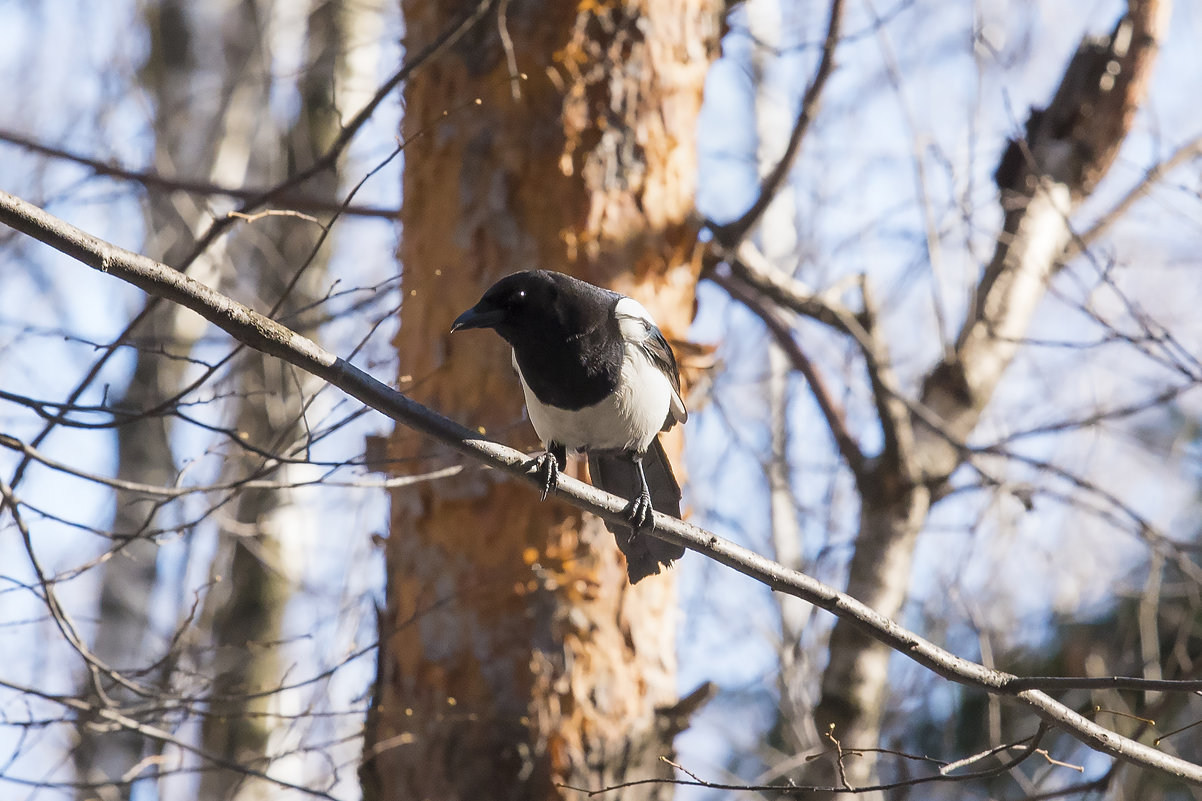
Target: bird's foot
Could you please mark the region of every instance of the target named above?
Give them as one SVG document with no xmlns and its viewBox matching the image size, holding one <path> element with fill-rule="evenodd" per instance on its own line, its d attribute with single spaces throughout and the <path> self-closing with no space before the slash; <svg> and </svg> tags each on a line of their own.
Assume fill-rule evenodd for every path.
<svg viewBox="0 0 1202 801">
<path fill-rule="evenodd" d="M 541 500 L 545 501 L 548 496 L 557 486 L 559 469 L 555 457 L 549 452 L 545 452 L 533 461 L 533 468 L 540 477 L 541 491 Z"/>
<path fill-rule="evenodd" d="M 566 459 L 566 450 L 561 446 L 552 445 L 549 449 L 533 460 L 532 466 L 541 479 L 541 500 L 545 501 L 548 496 L 557 486 L 560 471 Z"/>
<path fill-rule="evenodd" d="M 653 510 L 651 497 L 649 492 L 645 490 L 632 501 L 629 508 L 628 517 L 631 529 L 632 537 L 644 528 L 649 527 L 653 524 Z"/>
</svg>

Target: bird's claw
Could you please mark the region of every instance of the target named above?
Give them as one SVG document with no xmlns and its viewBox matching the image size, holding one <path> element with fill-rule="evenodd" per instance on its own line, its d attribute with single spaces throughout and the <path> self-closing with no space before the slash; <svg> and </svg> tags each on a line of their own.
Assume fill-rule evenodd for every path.
<svg viewBox="0 0 1202 801">
<path fill-rule="evenodd" d="M 644 492 L 632 501 L 628 517 L 632 533 L 632 536 L 644 528 L 649 527 L 653 524 L 653 510 L 651 497 L 649 492 Z"/>
<path fill-rule="evenodd" d="M 548 496 L 556 487 L 558 483 L 559 471 L 558 459 L 552 452 L 548 451 L 542 454 L 532 462 L 535 470 L 541 478 L 541 496 L 540 500 L 545 501 Z"/>
</svg>

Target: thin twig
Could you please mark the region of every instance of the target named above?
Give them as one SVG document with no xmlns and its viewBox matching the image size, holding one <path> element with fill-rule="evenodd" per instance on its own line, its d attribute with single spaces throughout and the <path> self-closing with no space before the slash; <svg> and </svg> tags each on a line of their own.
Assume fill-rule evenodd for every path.
<svg viewBox="0 0 1202 801">
<path fill-rule="evenodd" d="M 1147 170 L 1141 181 L 1129 190 L 1114 206 L 1095 221 L 1088 230 L 1074 237 L 1061 260 L 1066 262 L 1077 256 L 1106 231 L 1119 219 L 1123 217 L 1135 202 L 1147 195 L 1153 186 L 1159 182 L 1164 176 L 1185 162 L 1202 156 L 1202 134 L 1189 140 L 1167 158 Z"/>
<path fill-rule="evenodd" d="M 859 479 L 862 473 L 865 458 L 857 443 L 847 428 L 845 414 L 832 398 L 820 373 L 797 343 L 788 325 L 781 318 L 776 308 L 766 305 L 758 295 L 749 291 L 735 279 L 716 274 L 710 278 L 756 315 L 766 326 L 776 342 L 786 354 L 794 368 L 804 377 L 835 441 L 837 447 L 852 473 Z"/>
<path fill-rule="evenodd" d="M 380 218 L 394 220 L 399 217 L 400 209 L 370 207 L 358 205 L 342 206 L 335 202 L 307 196 L 298 192 L 280 193 L 275 187 L 233 187 L 200 180 L 163 175 L 153 170 L 135 170 L 48 145 L 15 131 L 0 128 L 0 140 L 34 153 L 86 167 L 96 175 L 136 183 L 148 189 L 169 192 L 182 192 L 195 195 L 227 197 L 245 201 L 271 194 L 279 205 L 304 212 L 325 212 L 340 211 L 345 215 Z"/>
<path fill-rule="evenodd" d="M 187 752 L 197 755 L 206 762 L 223 768 L 236 770 L 248 776 L 255 777 L 280 787 L 297 791 L 310 796 L 337 801 L 335 797 L 326 792 L 277 778 L 247 765 L 216 754 L 212 754 L 162 729 L 143 723 L 111 709 L 94 705 L 78 698 L 47 693 L 35 688 L 16 684 L 0 679 L 0 686 L 16 692 L 59 704 L 84 716 L 94 716 L 117 725 L 124 730 L 136 732 L 150 739 L 166 743 Z"/>
<path fill-rule="evenodd" d="M 713 232 L 717 241 L 727 248 L 733 248 L 753 229 L 765 212 L 786 179 L 800 149 L 800 145 L 816 113 L 821 94 L 834 68 L 834 58 L 840 35 L 843 10 L 843 0 L 831 0 L 829 20 L 821 58 L 812 79 L 805 90 L 798 116 L 781 159 L 763 179 L 757 199 L 748 211 L 735 221 L 721 225 L 708 221 L 707 225 Z"/>
<path fill-rule="evenodd" d="M 261 194 L 245 201 L 237 211 L 248 213 L 288 193 L 295 187 L 333 166 L 357 134 L 391 92 L 421 66 L 456 43 L 461 37 L 485 16 L 497 0 L 479 0 L 476 5 L 465 10 L 458 20 L 427 45 L 405 61 L 350 121 L 343 126 L 338 136 L 321 157 L 308 167 Z M 67 406 L 75 403 L 92 384 L 119 348 L 154 311 L 161 299 L 155 295 L 115 339 L 108 345 L 69 394 L 65 402 Z M 215 219 L 198 239 L 191 252 L 176 268 L 183 275 L 237 218 L 227 216 Z M 48 422 L 30 443 L 35 447 L 41 444 L 57 426 L 60 420 L 56 417 Z M 23 458 L 14 471 L 9 485 L 15 490 L 19 485 L 29 464 L 28 460 Z M 0 500 L 0 511 L 4 510 L 5 502 Z"/>
<path fill-rule="evenodd" d="M 677 762 L 661 756 L 661 761 L 688 776 L 691 780 L 685 781 L 674 778 L 653 778 L 629 781 L 596 789 L 592 789 L 563 784 L 557 786 L 593 797 L 636 786 L 652 784 L 670 784 L 678 786 L 693 786 L 719 790 L 778 794 L 786 796 L 806 796 L 813 793 L 859 795 L 883 792 L 934 783 L 955 783 L 994 777 L 1012 770 L 1035 753 L 1046 755 L 1046 751 L 1035 748 L 1049 728 L 1042 723 L 1036 733 L 1016 742 L 994 749 L 993 752 L 1017 748 L 1022 749 L 1020 754 L 993 767 L 966 773 L 950 774 L 944 771 L 889 783 L 854 787 L 846 786 L 809 786 L 792 783 L 772 784 L 745 784 L 707 781 Z M 843 755 L 843 749 L 834 741 L 838 754 Z M 860 749 L 848 753 L 861 753 Z"/>
</svg>

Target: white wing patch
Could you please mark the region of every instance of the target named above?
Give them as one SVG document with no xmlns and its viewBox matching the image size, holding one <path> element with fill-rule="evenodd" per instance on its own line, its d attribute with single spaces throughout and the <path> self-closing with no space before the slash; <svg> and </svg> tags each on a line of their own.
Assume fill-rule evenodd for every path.
<svg viewBox="0 0 1202 801">
<path fill-rule="evenodd" d="M 615 313 L 619 321 L 619 325 L 623 338 L 629 341 L 637 342 L 647 338 L 651 328 L 656 326 L 655 322 L 644 306 L 632 298 L 628 297 L 622 297 L 615 306 Z"/>
</svg>

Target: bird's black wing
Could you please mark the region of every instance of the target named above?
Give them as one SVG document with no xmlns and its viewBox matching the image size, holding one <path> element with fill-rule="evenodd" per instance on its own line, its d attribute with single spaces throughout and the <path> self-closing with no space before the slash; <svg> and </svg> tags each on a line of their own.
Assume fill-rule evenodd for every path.
<svg viewBox="0 0 1202 801">
<path fill-rule="evenodd" d="M 672 350 L 663 334 L 657 326 L 651 325 L 647 337 L 641 344 L 644 350 L 659 369 L 667 375 L 675 392 L 680 395 L 680 381 L 678 365 Z"/>
<path fill-rule="evenodd" d="M 629 527 L 607 523 L 606 526 L 614 535 L 620 549 L 626 557 L 629 580 L 633 584 L 648 576 L 658 574 L 661 565 L 667 566 L 684 555 L 685 549 L 681 546 L 661 540 L 650 534 L 633 532 Z M 625 499 L 636 498 L 642 490 L 636 467 L 629 457 L 619 452 L 589 452 L 588 461 L 592 483 L 599 488 Z M 643 458 L 644 471 L 655 511 L 680 518 L 681 492 L 666 454 L 657 436 Z"/>
</svg>

